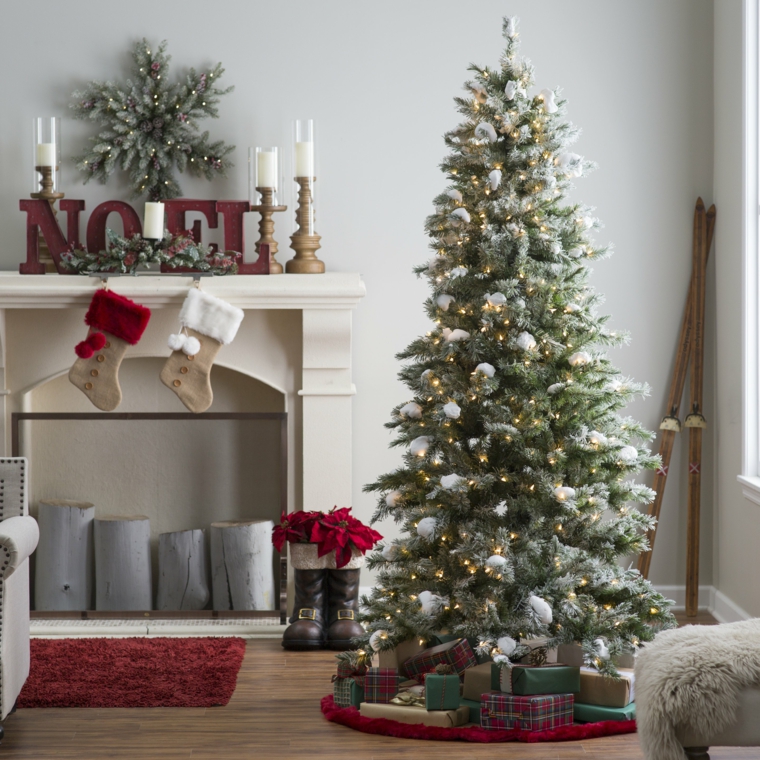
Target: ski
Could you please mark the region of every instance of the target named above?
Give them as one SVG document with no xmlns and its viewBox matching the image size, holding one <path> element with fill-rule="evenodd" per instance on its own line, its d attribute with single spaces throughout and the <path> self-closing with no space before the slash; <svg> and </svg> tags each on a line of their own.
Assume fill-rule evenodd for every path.
<svg viewBox="0 0 760 760">
<path fill-rule="evenodd" d="M 689 288 L 682 318 L 673 373 L 670 386 L 665 416 L 660 425 L 662 432 L 659 450 L 661 464 L 656 471 L 652 487 L 655 492 L 655 498 L 649 506 L 648 513 L 658 521 L 660 514 L 676 433 L 681 431 L 681 424 L 678 415 L 685 384 L 691 350 L 692 318 L 692 307 L 694 288 L 694 272 L 692 271 Z M 647 532 L 649 549 L 639 555 L 638 569 L 644 578 L 648 578 L 657 529 L 657 524 Z M 716 211 L 714 203 L 707 212 L 706 248 L 704 256 L 705 264 L 711 247 L 716 219 Z M 697 208 L 702 203 L 699 198 Z"/>
</svg>

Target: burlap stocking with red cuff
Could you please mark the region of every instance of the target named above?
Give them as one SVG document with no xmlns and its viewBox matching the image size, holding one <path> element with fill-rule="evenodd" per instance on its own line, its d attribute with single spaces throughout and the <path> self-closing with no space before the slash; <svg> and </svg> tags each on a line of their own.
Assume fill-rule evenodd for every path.
<svg viewBox="0 0 760 760">
<path fill-rule="evenodd" d="M 87 338 L 75 347 L 78 358 L 69 372 L 69 380 L 85 394 L 96 407 L 104 411 L 111 411 L 121 403 L 122 394 L 118 379 L 119 368 L 128 346 L 136 344 L 140 339 L 150 319 L 150 310 L 120 295 L 102 289 L 95 292 L 84 321 L 90 328 Z"/>
<path fill-rule="evenodd" d="M 234 339 L 244 315 L 243 311 L 218 298 L 197 289 L 192 289 L 188 293 L 180 313 L 181 332 L 169 337 L 169 346 L 173 351 L 160 374 L 161 381 L 177 395 L 185 406 L 193 413 L 200 413 L 208 409 L 214 399 L 210 381 L 210 370 L 221 347 Z"/>
</svg>

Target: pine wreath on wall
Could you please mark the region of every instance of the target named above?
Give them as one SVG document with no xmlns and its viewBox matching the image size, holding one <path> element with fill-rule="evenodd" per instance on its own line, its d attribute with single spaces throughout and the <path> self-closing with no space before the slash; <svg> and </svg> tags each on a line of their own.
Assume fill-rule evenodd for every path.
<svg viewBox="0 0 760 760">
<path fill-rule="evenodd" d="M 170 83 L 168 77 L 170 56 L 165 55 L 166 40 L 154 52 L 147 40 L 135 43 L 132 55 L 135 63 L 134 76 L 123 83 L 91 81 L 83 91 L 74 91 L 72 107 L 75 118 L 102 123 L 104 127 L 90 142 L 89 150 L 74 159 L 86 182 L 95 177 L 104 185 L 117 168 L 128 172 L 132 197 L 147 195 L 150 201 L 159 201 L 180 196 L 182 191 L 174 175 L 174 169 L 211 180 L 219 176 L 224 177 L 232 164 L 227 157 L 235 148 L 220 141 L 210 142 L 208 131 L 199 133 L 198 121 L 205 117 L 219 118 L 217 106 L 220 97 L 234 88 L 221 89 L 216 85 L 224 71 L 220 63 L 204 74 L 191 68 L 183 82 Z"/>
</svg>

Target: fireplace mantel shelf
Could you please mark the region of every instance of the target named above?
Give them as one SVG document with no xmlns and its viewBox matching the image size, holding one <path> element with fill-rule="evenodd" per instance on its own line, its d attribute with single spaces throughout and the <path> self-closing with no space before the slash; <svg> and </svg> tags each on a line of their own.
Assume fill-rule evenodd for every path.
<svg viewBox="0 0 760 760">
<path fill-rule="evenodd" d="M 327 273 L 318 275 L 284 275 L 254 276 L 246 275 L 202 278 L 201 285 L 203 290 L 243 309 L 353 309 L 365 295 L 365 285 L 358 273 Z M 14 272 L 0 272 L 0 308 L 33 309 L 87 307 L 94 291 L 100 287 L 100 279 L 78 275 L 24 275 Z M 135 277 L 124 276 L 110 279 L 109 286 L 117 293 L 136 300 L 150 308 L 179 307 L 192 283 L 191 276 L 149 276 Z"/>
</svg>

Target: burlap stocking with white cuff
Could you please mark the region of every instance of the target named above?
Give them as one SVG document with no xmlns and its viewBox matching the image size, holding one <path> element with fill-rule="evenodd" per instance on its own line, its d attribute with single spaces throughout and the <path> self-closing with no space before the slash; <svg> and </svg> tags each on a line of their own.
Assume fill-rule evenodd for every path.
<svg viewBox="0 0 760 760">
<path fill-rule="evenodd" d="M 197 289 L 192 289 L 188 293 L 180 313 L 181 332 L 170 336 L 168 345 L 173 351 L 160 373 L 160 380 L 177 395 L 188 410 L 194 413 L 201 413 L 210 407 L 213 401 L 213 393 L 210 381 L 210 371 L 221 346 L 229 343 L 234 339 L 244 315 L 242 310 L 229 304 L 222 300 Z"/>
</svg>

